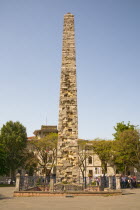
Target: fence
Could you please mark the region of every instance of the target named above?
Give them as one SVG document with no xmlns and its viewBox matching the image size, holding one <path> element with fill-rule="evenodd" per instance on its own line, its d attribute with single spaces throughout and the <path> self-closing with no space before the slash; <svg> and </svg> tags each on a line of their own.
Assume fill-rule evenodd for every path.
<svg viewBox="0 0 140 210">
<path fill-rule="evenodd" d="M 41 191 L 48 191 L 49 189 L 49 182 L 47 177 L 41 176 L 31 176 L 25 175 L 27 176 L 20 176 L 19 189 L 19 191 L 26 190 Z"/>
<path fill-rule="evenodd" d="M 87 190 L 92 191 L 98 191 L 106 189 L 104 188 L 113 189 L 120 189 L 120 176 L 104 176 L 98 177 L 98 182 L 94 181 L 94 182 L 85 183 L 87 182 L 68 183 L 59 182 L 55 183 L 55 179 L 53 179 L 49 180 L 49 178 L 44 176 L 28 176 L 27 174 L 24 176 L 20 176 L 20 174 L 17 174 L 16 179 L 16 191 L 52 191 L 50 192 L 59 191 L 59 192 L 66 191 L 83 191 Z"/>
<path fill-rule="evenodd" d="M 104 187 L 102 188 L 116 189 L 116 177 L 114 176 L 101 176 L 100 179 L 100 183 L 99 181 L 100 186 Z"/>
</svg>

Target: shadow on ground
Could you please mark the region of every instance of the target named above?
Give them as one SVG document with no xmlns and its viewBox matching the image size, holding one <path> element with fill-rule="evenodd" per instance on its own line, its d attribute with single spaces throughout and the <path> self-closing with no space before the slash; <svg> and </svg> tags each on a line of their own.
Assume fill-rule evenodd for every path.
<svg viewBox="0 0 140 210">
<path fill-rule="evenodd" d="M 5 197 L 4 195 L 0 194 L 0 200 L 7 199 L 12 199 L 12 197 Z"/>
<path fill-rule="evenodd" d="M 122 195 L 130 195 L 135 194 L 137 193 L 122 193 Z"/>
</svg>

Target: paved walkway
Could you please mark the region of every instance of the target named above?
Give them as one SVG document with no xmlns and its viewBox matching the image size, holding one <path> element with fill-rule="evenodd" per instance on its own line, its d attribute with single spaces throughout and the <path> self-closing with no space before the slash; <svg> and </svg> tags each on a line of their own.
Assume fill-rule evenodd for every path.
<svg viewBox="0 0 140 210">
<path fill-rule="evenodd" d="M 14 189 L 13 187 L 3 187 L 5 188 L 0 187 L 0 210 L 32 210 L 30 209 L 37 210 L 43 210 L 41 209 L 48 210 L 140 210 L 140 189 L 139 189 L 129 190 L 131 189 L 124 190 L 124 195 L 110 196 L 80 196 L 72 198 L 60 197 L 13 197 L 13 193 Z"/>
</svg>

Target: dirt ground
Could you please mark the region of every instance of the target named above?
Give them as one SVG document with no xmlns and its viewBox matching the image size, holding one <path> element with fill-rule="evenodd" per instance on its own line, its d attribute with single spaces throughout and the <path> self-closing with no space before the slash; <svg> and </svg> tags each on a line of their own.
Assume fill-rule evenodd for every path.
<svg viewBox="0 0 140 210">
<path fill-rule="evenodd" d="M 140 210 L 140 189 L 134 189 L 132 190 L 128 189 L 123 191 L 124 195 L 110 196 L 78 196 L 66 198 L 67 197 L 13 197 L 13 193 L 14 189 L 13 187 L 0 187 L 0 210 L 32 210 L 30 209 L 37 210 L 43 210 L 41 209 L 50 210 Z"/>
</svg>

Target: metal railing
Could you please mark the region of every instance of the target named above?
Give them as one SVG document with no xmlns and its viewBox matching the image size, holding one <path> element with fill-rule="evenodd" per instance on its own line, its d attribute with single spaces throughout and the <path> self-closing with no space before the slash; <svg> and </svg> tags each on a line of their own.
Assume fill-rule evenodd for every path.
<svg viewBox="0 0 140 210">
<path fill-rule="evenodd" d="M 48 178 L 43 176 L 29 176 L 25 175 L 27 176 L 20 176 L 20 180 L 19 189 L 20 191 L 25 190 L 32 191 L 30 190 L 37 191 L 48 191 L 49 189 L 49 185 Z"/>
<path fill-rule="evenodd" d="M 51 180 L 50 181 L 49 177 L 41 176 L 28 176 L 27 174 L 24 176 L 20 176 L 20 174 L 18 174 L 16 178 L 16 190 L 19 191 L 44 191 L 57 192 L 76 191 L 101 191 L 105 189 L 105 188 L 110 189 L 119 189 L 118 183 L 120 186 L 120 177 L 116 183 L 116 177 L 114 176 L 102 176 L 98 177 L 98 181 L 95 179 L 93 179 L 89 182 L 85 184 L 84 180 L 80 182 L 80 181 L 68 183 L 64 183 L 62 179 L 61 181 L 56 183 L 55 181 L 56 180 L 51 178 Z"/>
</svg>

